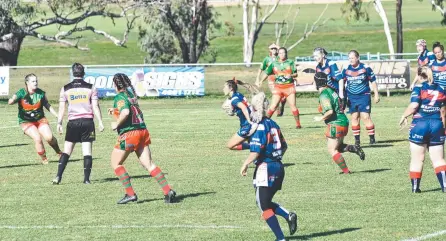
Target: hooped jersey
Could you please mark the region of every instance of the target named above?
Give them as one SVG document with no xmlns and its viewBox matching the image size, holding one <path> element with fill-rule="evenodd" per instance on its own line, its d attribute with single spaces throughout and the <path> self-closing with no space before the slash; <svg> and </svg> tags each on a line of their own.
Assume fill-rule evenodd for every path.
<svg viewBox="0 0 446 241">
<path fill-rule="evenodd" d="M 129 114 L 126 120 L 119 126 L 117 130 L 120 135 L 126 132 L 134 130 L 142 129 L 146 128 L 142 111 L 140 110 L 136 96 L 131 90 L 127 90 L 127 92 L 121 92 L 117 94 L 114 98 L 114 103 L 113 107 L 115 110 L 115 115 L 119 116 L 122 110 L 127 109 L 129 110 Z"/>
<path fill-rule="evenodd" d="M 270 162 L 281 161 L 284 154 L 288 146 L 282 134 L 279 125 L 271 119 L 267 118 L 263 118 L 261 122 L 258 125 L 257 129 L 251 137 L 250 142 L 250 152 L 255 152 L 260 154 L 256 161 L 257 165 L 263 162 Z"/>
<path fill-rule="evenodd" d="M 432 64 L 435 59 L 435 55 L 431 52 L 426 49 L 418 56 L 418 65 L 419 67 L 424 66 L 432 65 Z"/>
<path fill-rule="evenodd" d="M 277 60 L 277 56 L 269 56 L 265 57 L 260 67 L 261 70 L 264 71 L 268 68 L 269 64 L 270 65 Z"/>
<path fill-rule="evenodd" d="M 234 92 L 234 93 L 231 98 L 231 105 L 232 105 L 237 116 L 240 120 L 240 126 L 244 126 L 244 125 L 248 124 L 248 121 L 243 113 L 242 109 L 238 107 L 238 104 L 241 103 L 247 108 L 249 114 L 251 114 L 251 107 L 247 99 L 242 94 L 238 92 Z"/>
<path fill-rule="evenodd" d="M 44 117 L 44 113 L 43 108 L 47 103 L 47 99 L 44 91 L 38 88 L 36 89 L 35 93 L 30 95 L 23 87 L 14 94 L 17 96 L 18 108 L 18 116 L 19 124 L 27 122 L 36 122 Z"/>
<path fill-rule="evenodd" d="M 327 84 L 332 87 L 336 89 L 337 92 L 339 89 L 339 80 L 343 79 L 342 78 L 342 75 L 337 66 L 336 63 L 328 59 L 326 59 L 324 65 L 322 65 L 319 63 L 316 67 L 316 73 L 319 72 L 324 72 L 327 76 L 328 80 Z"/>
<path fill-rule="evenodd" d="M 330 110 L 333 110 L 333 113 L 329 119 L 325 120 L 326 125 L 327 124 L 332 124 L 342 126 L 348 126 L 349 122 L 348 123 L 348 119 L 344 113 L 344 110 L 339 96 L 334 90 L 330 88 L 325 88 L 321 93 L 319 97 L 319 104 L 321 105 L 322 109 L 322 114 L 326 114 L 325 113 Z"/>
<path fill-rule="evenodd" d="M 434 60 L 432 63 L 431 67 L 433 75 L 434 83 L 436 83 L 440 85 L 441 87 L 446 88 L 446 60 L 442 61 L 443 62 L 438 62 L 438 60 Z"/>
<path fill-rule="evenodd" d="M 414 119 L 421 118 L 441 118 L 440 110 L 444 105 L 445 100 L 446 102 L 446 92 L 442 87 L 435 83 L 430 86 L 427 82 L 423 82 L 422 84 L 415 86 L 412 92 L 410 102 L 414 104 L 414 102 L 419 104 L 418 110 L 416 112 L 413 117 Z"/>
<path fill-rule="evenodd" d="M 359 63 L 359 64 L 356 68 L 350 65 L 342 71 L 342 78 L 345 80 L 347 93 L 349 95 L 353 95 L 370 94 L 370 89 L 369 82 L 376 82 L 376 77 L 372 69 L 367 65 L 363 63 Z"/>
<path fill-rule="evenodd" d="M 295 73 L 296 73 L 296 69 L 293 61 L 289 59 L 282 61 L 278 60 L 269 65 L 265 72 L 268 76 L 274 74 L 276 79 L 275 80 L 275 84 L 290 84 L 294 83 L 294 78 L 290 76 Z"/>
</svg>

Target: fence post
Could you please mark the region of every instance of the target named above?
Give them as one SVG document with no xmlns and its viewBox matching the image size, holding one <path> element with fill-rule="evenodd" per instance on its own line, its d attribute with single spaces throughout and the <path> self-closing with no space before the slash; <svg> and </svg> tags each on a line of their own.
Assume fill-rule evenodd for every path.
<svg viewBox="0 0 446 241">
<path fill-rule="evenodd" d="M 367 52 L 367 60 L 370 60 L 370 52 Z"/>
<path fill-rule="evenodd" d="M 377 52 L 377 59 L 380 60 L 381 60 L 380 56 L 380 52 Z"/>
</svg>

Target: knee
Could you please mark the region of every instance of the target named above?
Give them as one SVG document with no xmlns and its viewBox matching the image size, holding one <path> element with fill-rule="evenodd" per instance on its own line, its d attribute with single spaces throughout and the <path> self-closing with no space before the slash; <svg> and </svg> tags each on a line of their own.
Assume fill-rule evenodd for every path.
<svg viewBox="0 0 446 241">
<path fill-rule="evenodd" d="M 53 141 L 53 136 L 51 135 L 46 135 L 48 136 L 44 136 L 45 141 L 49 143 Z"/>
</svg>

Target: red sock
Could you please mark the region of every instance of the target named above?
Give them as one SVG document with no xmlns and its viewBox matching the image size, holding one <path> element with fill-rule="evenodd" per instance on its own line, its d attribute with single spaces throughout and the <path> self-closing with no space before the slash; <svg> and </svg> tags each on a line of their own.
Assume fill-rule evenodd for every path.
<svg viewBox="0 0 446 241">
<path fill-rule="evenodd" d="M 422 177 L 422 172 L 410 172 L 410 178 L 413 179 L 417 179 Z"/>
<path fill-rule="evenodd" d="M 158 183 L 163 191 L 164 195 L 167 195 L 168 193 L 171 189 L 164 174 L 162 172 L 160 168 L 158 167 L 157 167 L 151 171 L 150 174 L 151 176 L 155 178 Z"/>
<path fill-rule="evenodd" d="M 299 116 L 299 111 L 297 108 L 294 112 L 293 110 L 292 113 L 294 117 L 296 122 L 296 126 L 299 127 L 301 126 Z"/>
<path fill-rule="evenodd" d="M 367 126 L 366 128 L 368 132 L 369 137 L 371 135 L 375 135 L 375 132 L 374 125 L 370 126 Z"/>
<path fill-rule="evenodd" d="M 132 196 L 136 195 L 135 194 L 134 190 L 131 183 L 129 174 L 127 172 L 124 166 L 120 165 L 114 170 L 116 175 L 119 179 L 124 187 L 127 195 Z"/>
<path fill-rule="evenodd" d="M 440 166 L 436 168 L 435 169 L 435 173 L 437 174 L 442 171 L 446 171 L 446 165 L 442 165 L 444 166 Z"/>
<path fill-rule="evenodd" d="M 42 159 L 43 160 L 47 158 L 46 155 L 46 153 L 44 149 L 43 151 L 39 152 L 37 152 L 38 154 Z"/>
<path fill-rule="evenodd" d="M 266 116 L 269 118 L 273 115 L 274 111 L 275 110 L 272 110 L 268 109 Z"/>
<path fill-rule="evenodd" d="M 349 174 L 349 170 L 346 164 L 345 160 L 342 155 L 341 153 L 337 152 L 332 156 L 332 157 L 335 163 L 341 168 L 343 172 L 347 174 L 348 172 Z"/>
<path fill-rule="evenodd" d="M 360 134 L 360 125 L 356 125 L 358 126 L 352 126 L 352 131 L 354 136 L 359 136 Z"/>
</svg>

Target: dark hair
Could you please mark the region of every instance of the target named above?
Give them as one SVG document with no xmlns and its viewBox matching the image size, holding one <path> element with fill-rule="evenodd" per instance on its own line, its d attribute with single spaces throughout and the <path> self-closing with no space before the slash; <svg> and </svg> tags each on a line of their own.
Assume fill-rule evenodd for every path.
<svg viewBox="0 0 446 241">
<path fill-rule="evenodd" d="M 281 47 L 278 49 L 278 53 L 280 50 L 284 50 L 285 52 L 285 58 L 288 58 L 288 53 L 286 48 L 285 47 Z"/>
<path fill-rule="evenodd" d="M 323 55 L 328 55 L 327 51 L 323 48 L 321 47 L 317 47 L 312 51 L 314 52 L 318 51 L 319 52 L 325 54 Z"/>
<path fill-rule="evenodd" d="M 235 77 L 231 80 L 227 80 L 226 83 L 229 87 L 230 88 L 235 92 L 237 92 L 238 88 L 238 85 L 240 85 L 247 89 L 249 93 L 254 94 L 252 95 L 259 93 L 260 91 L 257 87 L 248 83 L 244 82 L 240 80 L 235 79 Z"/>
<path fill-rule="evenodd" d="M 74 63 L 72 66 L 72 74 L 74 77 L 83 78 L 85 74 L 84 70 L 84 66 L 82 64 L 78 63 Z"/>
<path fill-rule="evenodd" d="M 444 46 L 440 44 L 442 43 L 438 42 L 435 42 L 433 45 L 433 49 L 431 50 L 433 50 L 437 47 L 439 47 L 444 53 Z"/>
<path fill-rule="evenodd" d="M 361 57 L 359 56 L 359 52 L 356 50 L 351 50 L 350 49 L 349 54 L 352 53 L 354 53 L 357 58 Z"/>
<path fill-rule="evenodd" d="M 132 90 L 134 97 L 137 98 L 137 95 L 135 90 L 131 82 L 131 81 L 127 75 L 122 73 L 118 73 L 114 75 L 113 80 L 114 83 L 118 90 L 123 90 L 125 91 L 127 95 L 129 95 L 128 88 L 130 87 Z"/>
<path fill-rule="evenodd" d="M 319 89 L 320 87 L 324 87 L 328 86 L 327 84 L 328 78 L 327 74 L 326 74 L 323 72 L 317 72 L 314 76 L 314 80 L 316 84 L 316 88 Z"/>
</svg>

